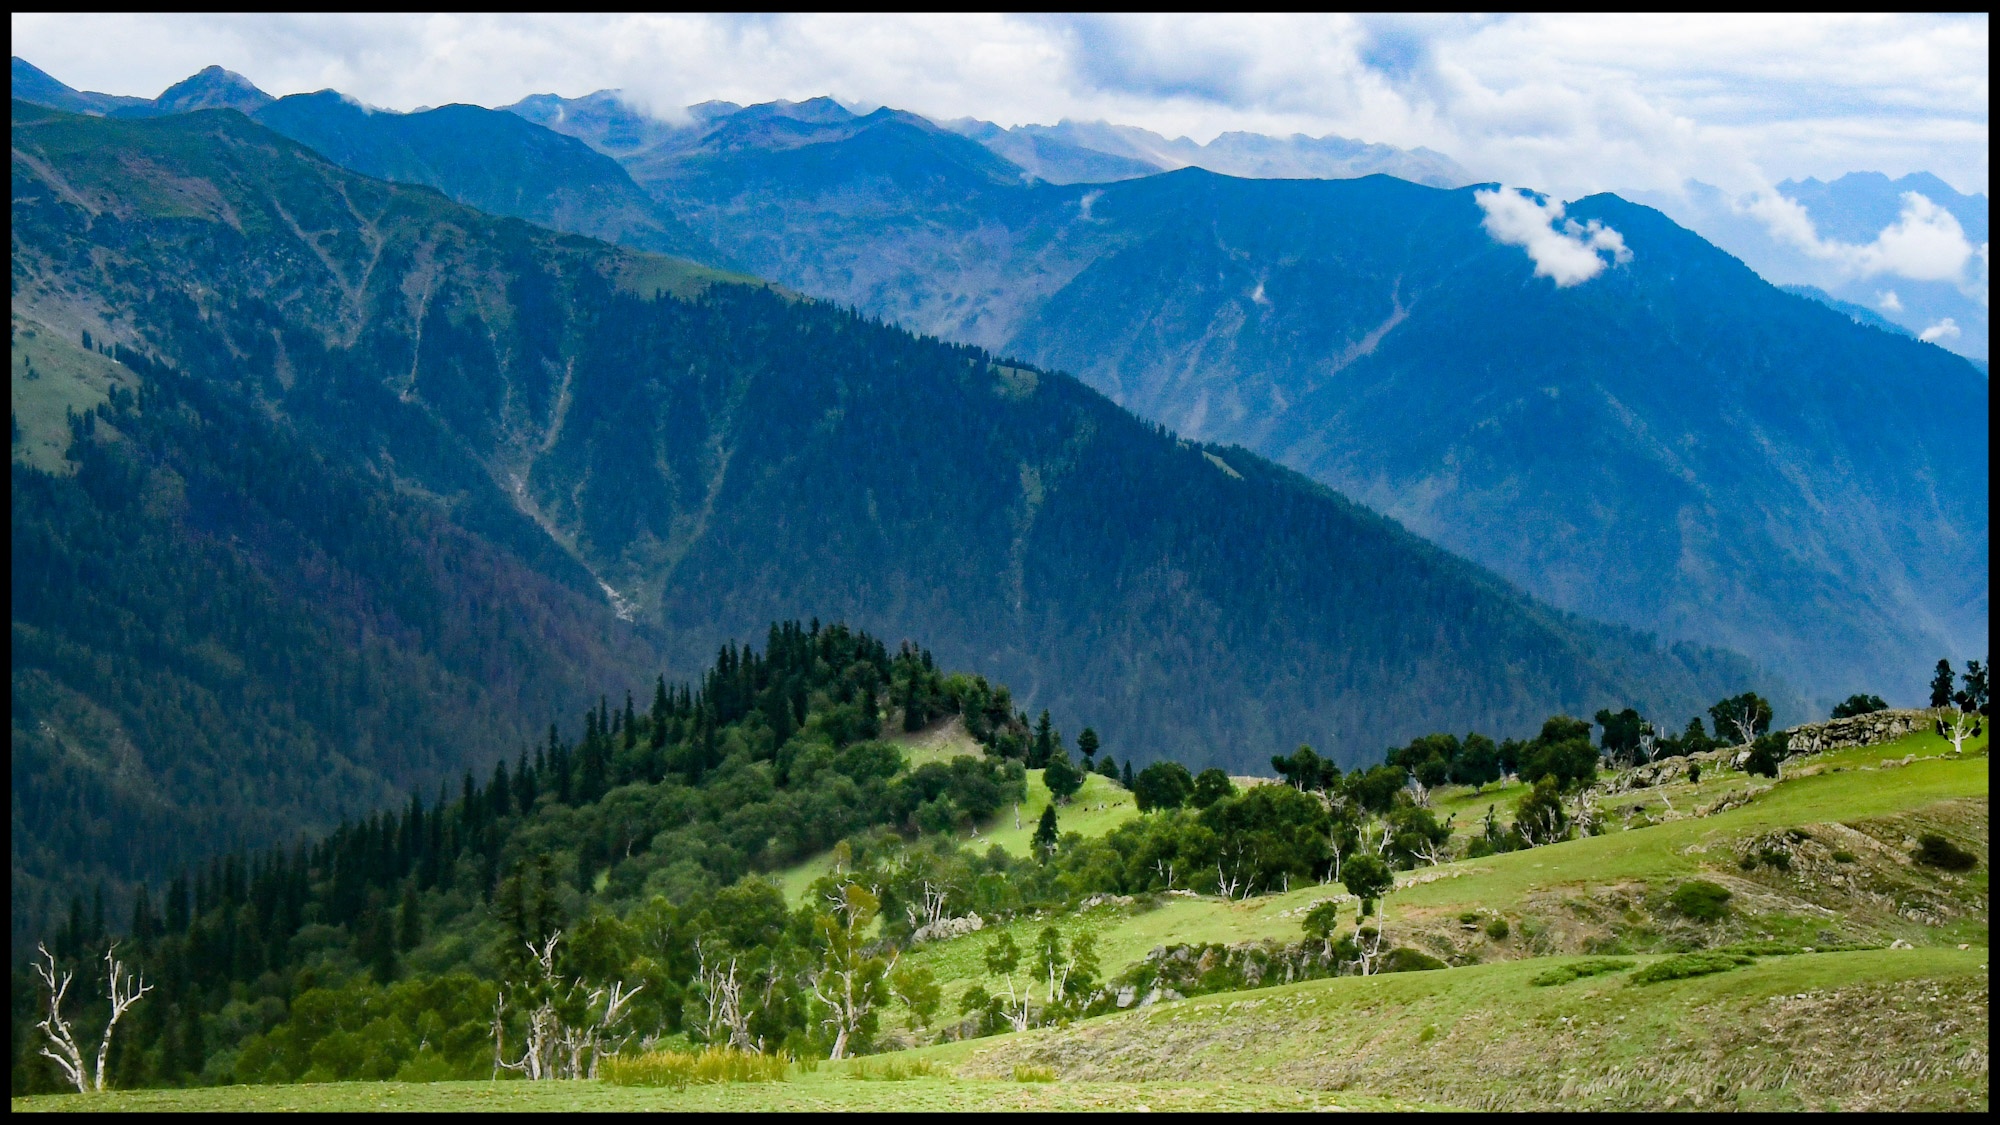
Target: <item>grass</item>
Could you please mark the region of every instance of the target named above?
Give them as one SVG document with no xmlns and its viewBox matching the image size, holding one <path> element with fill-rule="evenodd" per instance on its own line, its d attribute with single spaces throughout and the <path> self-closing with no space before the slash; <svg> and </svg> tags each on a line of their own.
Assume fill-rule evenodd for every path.
<svg viewBox="0 0 2000 1125">
<path fill-rule="evenodd" d="M 1090 774 L 1069 804 L 1057 806 L 1059 831 L 1092 837 L 1101 836 L 1139 815 L 1131 794 L 1106 777 Z M 1043 809 L 1052 800 L 1041 770 L 1027 770 L 1025 798 L 1019 808 L 1019 826 L 1015 826 L 1015 811 L 1010 805 L 975 832 L 960 832 L 954 837 L 957 844 L 982 849 L 997 844 L 1012 855 L 1028 856 L 1031 840 Z M 946 761 L 954 757 L 981 754 L 984 750 L 967 734 L 957 718 L 924 731 L 898 735 L 888 740 L 902 748 L 908 768 L 914 769 L 928 763 Z M 790 903 L 798 903 L 815 880 L 831 872 L 833 850 L 825 851 L 773 875 Z"/>
<path fill-rule="evenodd" d="M 348 1083 L 135 1091 L 85 1095 L 53 1095 L 12 1099 L 12 1111 L 319 1112 L 519 1112 L 648 1111 L 687 1112 L 801 1111 L 924 1112 L 1121 1110 L 1204 1111 L 1407 1110 L 1429 1106 L 1362 1093 L 1337 1093 L 1270 1085 L 1188 1081 L 1133 1083 L 1016 1082 L 945 1077 L 913 1077 L 894 1082 L 850 1081 L 824 1067 L 820 1073 L 771 1084 L 692 1085 L 683 1090 L 616 1086 L 601 1082 L 544 1082 Z"/>
<path fill-rule="evenodd" d="M 1601 959 L 1592 958 L 1578 961 L 1567 961 L 1530 978 L 1529 985 L 1536 987 L 1548 987 L 1564 985 L 1579 979 L 1622 971 L 1632 967 L 1636 963 L 1631 960 Z"/>
<path fill-rule="evenodd" d="M 10 353 L 12 413 L 22 432 L 22 442 L 13 446 L 13 457 L 44 471 L 61 474 L 74 473 L 76 466 L 63 458 L 71 442 L 67 412 L 85 413 L 108 400 L 110 388 L 115 385 L 136 390 L 138 378 L 115 361 L 82 348 L 79 339 L 57 334 L 52 328 L 16 313 L 13 317 Z"/>
<path fill-rule="evenodd" d="M 1986 1102 L 1987 952 L 1984 948 L 1843 952 L 1757 960 L 1728 973 L 1670 980 L 1635 991 L 1611 974 L 1553 989 L 1528 986 L 1551 959 L 1366 978 L 1346 977 L 1254 991 L 1213 995 L 1053 1029 L 950 1046 L 960 1074 L 1005 1076 L 1016 1066 L 1051 1066 L 1065 1082 L 1191 1080 L 1283 1084 L 1331 1090 L 1362 1089 L 1389 1097 L 1483 1109 L 1624 1109 L 1666 1106 L 1816 1109 L 1983 1108 Z"/>
<path fill-rule="evenodd" d="M 1514 914 L 1507 938 L 1484 937 L 1483 957 L 1518 957 L 1549 948 L 1524 923 L 1524 904 L 1616 885 L 1657 886 L 1661 895 L 1696 877 L 1734 880 L 1742 886 L 1731 843 L 1777 827 L 1897 816 L 1986 797 L 1987 760 L 1936 760 L 1945 745 L 1927 732 L 1891 744 L 1820 756 L 1811 765 L 1873 763 L 1917 753 L 1915 764 L 1890 771 L 1828 770 L 1785 780 L 1751 803 L 1710 817 L 1683 820 L 1400 874 L 1400 889 L 1387 901 L 1392 932 L 1405 933 L 1412 924 L 1458 926 L 1459 915 L 1474 910 L 1498 923 Z M 1341 894 L 1339 886 L 1312 886 L 1241 901 L 1170 896 L 1150 911 L 1104 909 L 1058 920 L 1066 938 L 1081 928 L 1095 933 L 1105 979 L 1143 958 L 1154 947 L 1176 943 L 1235 943 L 1268 939 L 1299 941 L 1302 915 L 1314 902 Z M 999 931 L 1008 930 L 1023 947 L 1048 921 L 1030 917 L 947 942 L 924 945 L 905 956 L 930 968 L 945 985 L 947 1012 L 974 983 L 992 991 L 1006 984 L 985 974 L 982 955 Z M 1787 914 L 1753 895 L 1732 900 L 1735 931 L 1702 929 L 1701 941 L 1755 937 L 1790 924 L 1788 939 L 1799 945 L 1884 944 L 1889 938 L 1847 934 L 1835 943 L 1817 935 L 1827 921 L 1803 907 Z M 1888 909 L 1875 912 L 1888 933 L 1931 944 L 1986 942 L 1984 864 L 1963 878 L 1962 893 L 1980 903 L 1975 915 L 1941 928 L 1911 921 Z M 1672 915 L 1662 900 L 1654 913 Z"/>
<path fill-rule="evenodd" d="M 682 1090 L 693 1084 L 753 1083 L 786 1081 L 793 1065 L 788 1058 L 747 1053 L 723 1047 L 712 1047 L 698 1052 L 654 1051 L 631 1058 L 611 1059 L 605 1067 L 604 1079 L 614 1085 L 661 1087 Z"/>
</svg>

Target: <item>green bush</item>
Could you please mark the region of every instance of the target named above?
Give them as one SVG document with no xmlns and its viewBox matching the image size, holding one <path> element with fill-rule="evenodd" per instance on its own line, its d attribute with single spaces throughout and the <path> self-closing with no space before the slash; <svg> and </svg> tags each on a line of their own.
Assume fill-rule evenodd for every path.
<svg viewBox="0 0 2000 1125">
<path fill-rule="evenodd" d="M 1733 955 L 1741 954 L 1754 957 L 1795 955 L 1804 952 L 1800 947 L 1772 940 L 1738 942 L 1720 947 L 1715 952 Z"/>
<path fill-rule="evenodd" d="M 1488 923 L 1485 929 L 1487 936 L 1493 940 L 1505 940 L 1509 935 L 1510 929 L 1509 924 L 1504 917 L 1494 919 Z"/>
<path fill-rule="evenodd" d="M 846 1077 L 857 1080 L 870 1081 L 901 1081 L 922 1077 L 945 1077 L 949 1072 L 929 1059 L 917 1059 L 905 1062 L 888 1061 L 876 1068 L 865 1062 L 857 1063 L 847 1072 Z"/>
<path fill-rule="evenodd" d="M 790 1060 L 784 1056 L 747 1053 L 724 1047 L 711 1047 L 698 1053 L 657 1051 L 631 1058 L 613 1058 L 607 1061 L 604 1071 L 605 1080 L 615 1085 L 636 1086 L 660 1086 L 682 1091 L 691 1084 L 710 1084 L 784 1081 L 789 1078 Z"/>
<path fill-rule="evenodd" d="M 1836 850 L 1831 853 L 1831 857 L 1835 862 L 1844 864 L 1857 862 L 1857 857 L 1851 852 L 1844 850 Z"/>
<path fill-rule="evenodd" d="M 1444 961 L 1420 951 L 1406 947 L 1399 947 L 1392 950 L 1384 959 L 1383 972 L 1387 973 L 1444 969 L 1448 967 Z"/>
<path fill-rule="evenodd" d="M 1550 968 L 1530 979 L 1531 986 L 1541 987 L 1556 986 L 1569 983 L 1577 979 L 1621 971 L 1633 967 L 1634 961 L 1594 958 Z"/>
<path fill-rule="evenodd" d="M 1057 1078 L 1055 1071 L 1052 1067 L 1040 1066 L 1016 1065 L 1013 1069 L 1013 1080 L 1022 1083 L 1042 1083 L 1055 1082 Z"/>
<path fill-rule="evenodd" d="M 1754 961 L 1750 955 L 1717 950 L 1678 955 L 1643 968 L 1633 974 L 1627 982 L 1633 985 L 1642 985 L 1729 971 Z"/>
<path fill-rule="evenodd" d="M 1919 836 L 1919 845 L 1913 859 L 1918 863 L 1951 871 L 1968 871 L 1978 864 L 1977 856 L 1959 847 L 1946 838 L 1935 833 L 1924 833 Z"/>
<path fill-rule="evenodd" d="M 1458 918 L 1460 923 L 1469 925 L 1478 923 L 1480 916 L 1477 911 L 1467 911 L 1461 913 Z"/>
<path fill-rule="evenodd" d="M 1727 904 L 1733 893 L 1718 884 L 1704 880 L 1690 880 L 1676 889 L 1669 898 L 1669 905 L 1682 916 L 1703 921 L 1715 921 L 1723 917 L 1727 911 Z"/>
</svg>

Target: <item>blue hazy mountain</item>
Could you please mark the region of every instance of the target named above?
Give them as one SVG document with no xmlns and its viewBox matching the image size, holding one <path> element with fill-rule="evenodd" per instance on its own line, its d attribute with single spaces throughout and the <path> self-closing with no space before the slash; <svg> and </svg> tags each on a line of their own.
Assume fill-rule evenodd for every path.
<svg viewBox="0 0 2000 1125">
<path fill-rule="evenodd" d="M 1738 258 L 1776 285 L 1810 285 L 1841 301 L 1869 308 L 1915 335 L 1931 329 L 1939 346 L 1982 361 L 1988 354 L 1991 320 L 1984 293 L 1984 267 L 1974 261 L 1969 276 L 1958 280 L 1918 280 L 1886 274 L 1859 276 L 1843 260 L 1817 255 L 1774 235 L 1766 224 L 1743 208 L 1744 202 L 1713 186 L 1690 180 L 1679 191 L 1626 193 L 1630 198 L 1654 206 Z M 1974 250 L 1988 241 L 1990 207 L 1985 194 L 1963 194 L 1932 174 L 1916 172 L 1894 179 L 1877 172 L 1854 172 L 1825 183 L 1816 179 L 1781 182 L 1775 189 L 1804 208 L 1820 239 L 1853 247 L 1867 246 L 1901 217 L 1907 192 L 1918 194 L 1954 216 Z M 1948 318 L 1956 333 L 1942 327 Z"/>
</svg>

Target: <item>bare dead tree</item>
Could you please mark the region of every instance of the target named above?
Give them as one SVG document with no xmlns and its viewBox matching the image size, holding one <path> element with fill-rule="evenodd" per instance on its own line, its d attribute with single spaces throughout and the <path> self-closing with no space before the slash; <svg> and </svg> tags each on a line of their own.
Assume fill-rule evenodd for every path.
<svg viewBox="0 0 2000 1125">
<path fill-rule="evenodd" d="M 1965 709 L 1954 709 L 1950 712 L 1952 717 L 1948 723 L 1940 716 L 1940 729 L 1942 734 L 1952 745 L 1954 753 L 1962 753 L 1965 742 L 1978 735 L 1979 727 L 1979 719 L 1975 712 L 1970 714 Z"/>
<path fill-rule="evenodd" d="M 117 1024 L 124 1014 L 154 987 L 145 983 L 142 975 L 129 973 L 115 955 L 117 944 L 113 944 L 105 953 L 107 989 L 111 1012 L 97 1050 L 94 1075 L 89 1071 L 71 1028 L 61 1012 L 61 1006 L 75 974 L 65 969 L 59 973 L 56 958 L 38 943 L 37 950 L 41 960 L 35 963 L 35 969 L 47 992 L 48 1012 L 36 1026 L 50 1040 L 39 1052 L 54 1061 L 80 1092 L 101 1091 L 106 1087 L 108 1057 Z"/>
<path fill-rule="evenodd" d="M 563 933 L 556 931 L 540 944 L 527 943 L 536 980 L 529 982 L 525 991 L 540 1001 L 526 1011 L 527 1024 L 526 1039 L 520 1058 L 508 1062 L 505 1047 L 505 992 L 497 998 L 494 1022 L 496 1076 L 500 1068 L 518 1071 L 530 1080 L 576 1079 L 596 1076 L 602 1057 L 617 1052 L 632 1035 L 619 1029 L 627 1004 L 644 986 L 626 990 L 620 981 L 605 987 L 588 987 L 580 980 L 560 978 L 555 971 L 555 953 Z M 574 1023 L 564 1019 L 563 1006 L 582 1009 L 585 1018 Z"/>
<path fill-rule="evenodd" d="M 37 951 L 42 960 L 35 962 L 35 969 L 47 990 L 48 1012 L 36 1026 L 51 1042 L 40 1049 L 40 1054 L 55 1061 L 79 1092 L 88 1092 L 85 1064 L 70 1027 L 61 1014 L 61 1006 L 74 975 L 72 971 L 61 971 L 59 981 L 56 959 L 38 942 Z"/>
<path fill-rule="evenodd" d="M 105 955 L 109 1000 L 111 1007 L 111 1014 L 102 1037 L 97 1055 L 94 1087 L 101 1092 L 105 1087 L 107 1059 L 116 1025 L 122 1017 L 152 986 L 145 984 L 140 974 L 127 974 L 122 963 L 115 958 L 117 943 L 113 943 Z"/>
</svg>

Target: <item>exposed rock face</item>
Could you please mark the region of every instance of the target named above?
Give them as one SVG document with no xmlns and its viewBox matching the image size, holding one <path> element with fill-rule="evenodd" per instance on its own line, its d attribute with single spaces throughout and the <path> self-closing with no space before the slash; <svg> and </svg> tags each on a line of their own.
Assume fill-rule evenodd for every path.
<svg viewBox="0 0 2000 1125">
<path fill-rule="evenodd" d="M 942 919 L 917 929 L 912 935 L 911 941 L 914 944 L 957 937 L 982 930 L 985 926 L 983 918 L 975 913 L 963 917 Z"/>
<path fill-rule="evenodd" d="M 1930 726 L 1934 718 L 1933 713 L 1927 710 L 1891 709 L 1848 718 L 1801 726 L 1788 731 L 1788 751 L 1794 756 L 1842 748 L 1885 743 Z"/>
</svg>

